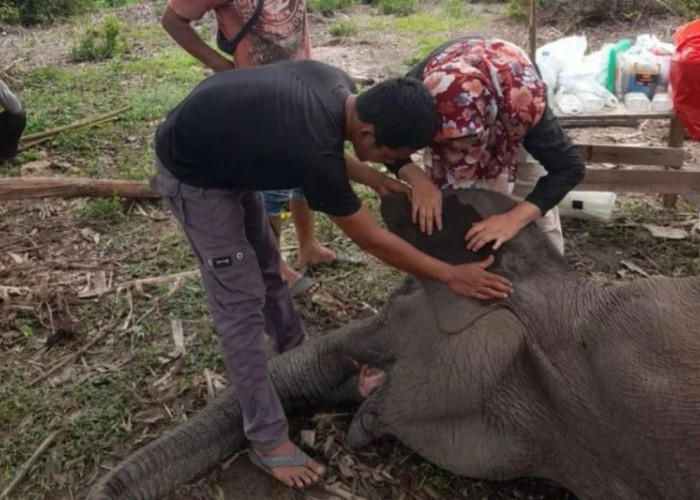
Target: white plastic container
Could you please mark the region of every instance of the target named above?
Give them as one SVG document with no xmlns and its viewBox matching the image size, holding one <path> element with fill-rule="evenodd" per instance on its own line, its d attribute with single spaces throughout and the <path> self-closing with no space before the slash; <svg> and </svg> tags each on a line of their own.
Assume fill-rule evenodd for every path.
<svg viewBox="0 0 700 500">
<path fill-rule="evenodd" d="M 595 112 L 603 109 L 606 103 L 604 99 L 592 93 L 585 92 L 583 93 L 577 93 L 575 97 L 578 97 L 581 102 L 584 112 Z"/>
<path fill-rule="evenodd" d="M 650 102 L 648 97 L 644 93 L 638 92 L 630 92 L 624 95 L 624 101 L 625 105 L 629 111 L 646 112 L 650 111 Z"/>
<path fill-rule="evenodd" d="M 665 93 L 657 93 L 652 100 L 651 105 L 651 110 L 661 112 L 668 112 L 673 109 L 673 105 L 671 100 L 669 94 Z"/>
<path fill-rule="evenodd" d="M 583 110 L 583 105 L 580 100 L 576 95 L 572 94 L 558 93 L 555 98 L 556 104 L 561 111 L 566 114 L 580 114 Z"/>
<path fill-rule="evenodd" d="M 570 191 L 558 205 L 559 210 L 562 217 L 566 216 L 590 220 L 600 220 L 605 221 L 610 220 L 616 199 L 616 193 L 612 192 L 580 191 Z"/>
</svg>

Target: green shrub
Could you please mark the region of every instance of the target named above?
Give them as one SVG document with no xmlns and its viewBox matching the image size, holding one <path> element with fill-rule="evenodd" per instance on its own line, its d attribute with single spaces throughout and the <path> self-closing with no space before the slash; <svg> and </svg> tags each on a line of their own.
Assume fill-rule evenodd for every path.
<svg viewBox="0 0 700 500">
<path fill-rule="evenodd" d="M 384 14 L 389 14 L 401 16 L 406 16 L 414 12 L 416 8 L 417 0 L 378 0 L 377 6 L 380 12 Z"/>
<path fill-rule="evenodd" d="M 8 23 L 19 23 L 27 25 L 51 22 L 55 19 L 84 12 L 93 6 L 94 0 L 0 0 L 0 21 Z"/>
<path fill-rule="evenodd" d="M 448 0 L 442 3 L 442 8 L 444 15 L 450 18 L 455 19 L 462 19 L 467 18 L 471 16 L 471 10 L 469 7 L 467 0 Z"/>
<path fill-rule="evenodd" d="M 700 16 L 700 0 L 673 0 L 673 4 L 685 15 L 689 18 L 694 18 Z"/>
<path fill-rule="evenodd" d="M 107 16 L 98 27 L 89 29 L 83 33 L 72 49 L 71 55 L 73 61 L 77 62 L 106 60 L 121 54 L 126 50 L 126 44 L 124 34 L 124 24 L 112 16 Z"/>
<path fill-rule="evenodd" d="M 355 22 L 351 20 L 345 21 L 339 21 L 332 24 L 329 28 L 329 34 L 335 37 L 345 37 L 353 35 L 357 32 L 357 27 Z"/>
<path fill-rule="evenodd" d="M 307 0 L 307 10 L 311 12 L 317 12 L 322 14 L 325 16 L 331 16 L 338 10 L 348 7 L 356 2 L 356 0 Z"/>
<path fill-rule="evenodd" d="M 506 16 L 510 19 L 517 20 L 521 20 L 526 18 L 526 10 L 524 5 L 521 0 L 510 0 L 506 7 Z"/>
</svg>

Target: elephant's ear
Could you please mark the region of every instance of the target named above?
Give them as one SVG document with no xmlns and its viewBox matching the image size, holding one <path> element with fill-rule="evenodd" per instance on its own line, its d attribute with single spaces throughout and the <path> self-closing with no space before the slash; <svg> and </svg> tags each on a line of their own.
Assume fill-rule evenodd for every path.
<svg viewBox="0 0 700 500">
<path fill-rule="evenodd" d="M 471 204 L 461 202 L 456 195 L 445 195 L 443 199 L 443 231 L 434 231 L 431 237 L 422 232 L 417 224 L 413 223 L 411 216 L 411 204 L 404 194 L 393 194 L 382 197 L 381 210 L 381 215 L 389 230 L 425 253 L 440 260 L 453 264 L 462 264 L 483 260 L 493 253 L 490 246 L 484 247 L 478 252 L 467 251 L 465 236 L 470 227 L 475 223 L 484 219 Z"/>
<path fill-rule="evenodd" d="M 444 284 L 431 280 L 421 280 L 432 309 L 435 314 L 440 331 L 447 334 L 454 334 L 462 332 L 478 319 L 491 312 L 502 307 L 500 301 L 481 301 L 464 297 L 453 292 Z"/>
<path fill-rule="evenodd" d="M 412 222 L 410 202 L 403 194 L 382 197 L 381 215 L 390 230 L 423 252 L 440 260 L 453 264 L 462 264 L 483 260 L 493 253 L 490 247 L 475 253 L 466 249 L 465 235 L 469 228 L 483 218 L 472 205 L 460 202 L 457 196 L 445 196 L 443 200 L 443 230 L 434 232 L 432 236 L 428 236 L 420 231 L 418 225 Z M 440 330 L 449 334 L 461 332 L 480 317 L 501 306 L 496 302 L 484 302 L 459 296 L 443 284 L 431 280 L 421 279 L 422 283 L 435 314 Z"/>
</svg>

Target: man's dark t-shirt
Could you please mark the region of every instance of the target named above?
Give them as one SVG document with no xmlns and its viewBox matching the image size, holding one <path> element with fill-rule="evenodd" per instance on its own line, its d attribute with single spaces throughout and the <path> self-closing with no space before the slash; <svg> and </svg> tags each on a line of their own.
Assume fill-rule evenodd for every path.
<svg viewBox="0 0 700 500">
<path fill-rule="evenodd" d="M 156 132 L 156 154 L 167 169 L 182 182 L 202 188 L 235 188 L 249 190 L 266 190 L 302 187 L 310 208 L 336 216 L 350 216 L 360 208 L 360 202 L 349 184 L 344 156 L 345 99 L 357 90 L 348 75 L 337 68 L 314 61 L 299 61 L 226 71 L 209 77 L 196 87 L 182 103 L 172 110 Z"/>
</svg>

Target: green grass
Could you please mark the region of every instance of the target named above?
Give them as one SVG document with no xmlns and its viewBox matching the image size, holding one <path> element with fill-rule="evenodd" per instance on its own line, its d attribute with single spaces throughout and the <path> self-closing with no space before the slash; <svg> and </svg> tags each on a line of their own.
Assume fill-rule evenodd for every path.
<svg viewBox="0 0 700 500">
<path fill-rule="evenodd" d="M 131 179 L 143 179 L 150 173 L 152 162 L 152 136 L 156 126 L 169 110 L 179 103 L 207 73 L 198 62 L 171 43 L 169 47 L 149 56 L 135 56 L 87 66 L 47 67 L 31 71 L 24 77 L 25 87 L 22 96 L 26 108 L 34 110 L 29 115 L 27 133 L 34 133 L 70 123 L 91 116 L 104 113 L 126 105 L 133 107 L 116 121 L 61 134 L 48 143 L 52 154 L 64 157 L 81 171 L 82 175 Z"/>
<path fill-rule="evenodd" d="M 347 37 L 352 35 L 357 32 L 357 25 L 353 20 L 349 20 L 335 22 L 331 25 L 328 30 L 330 35 L 336 37 Z"/>
<path fill-rule="evenodd" d="M 406 65 L 413 66 L 421 62 L 426 57 L 436 48 L 448 41 L 449 37 L 442 35 L 425 35 L 417 38 L 415 45 L 416 45 L 415 51 L 405 61 Z"/>
<path fill-rule="evenodd" d="M 403 17 L 379 17 L 371 19 L 368 24 L 371 29 L 392 30 L 400 33 L 423 34 L 451 31 L 479 26 L 484 22 L 478 17 L 456 18 L 449 17 L 444 14 L 438 14 L 427 12 L 419 12 Z"/>
</svg>

